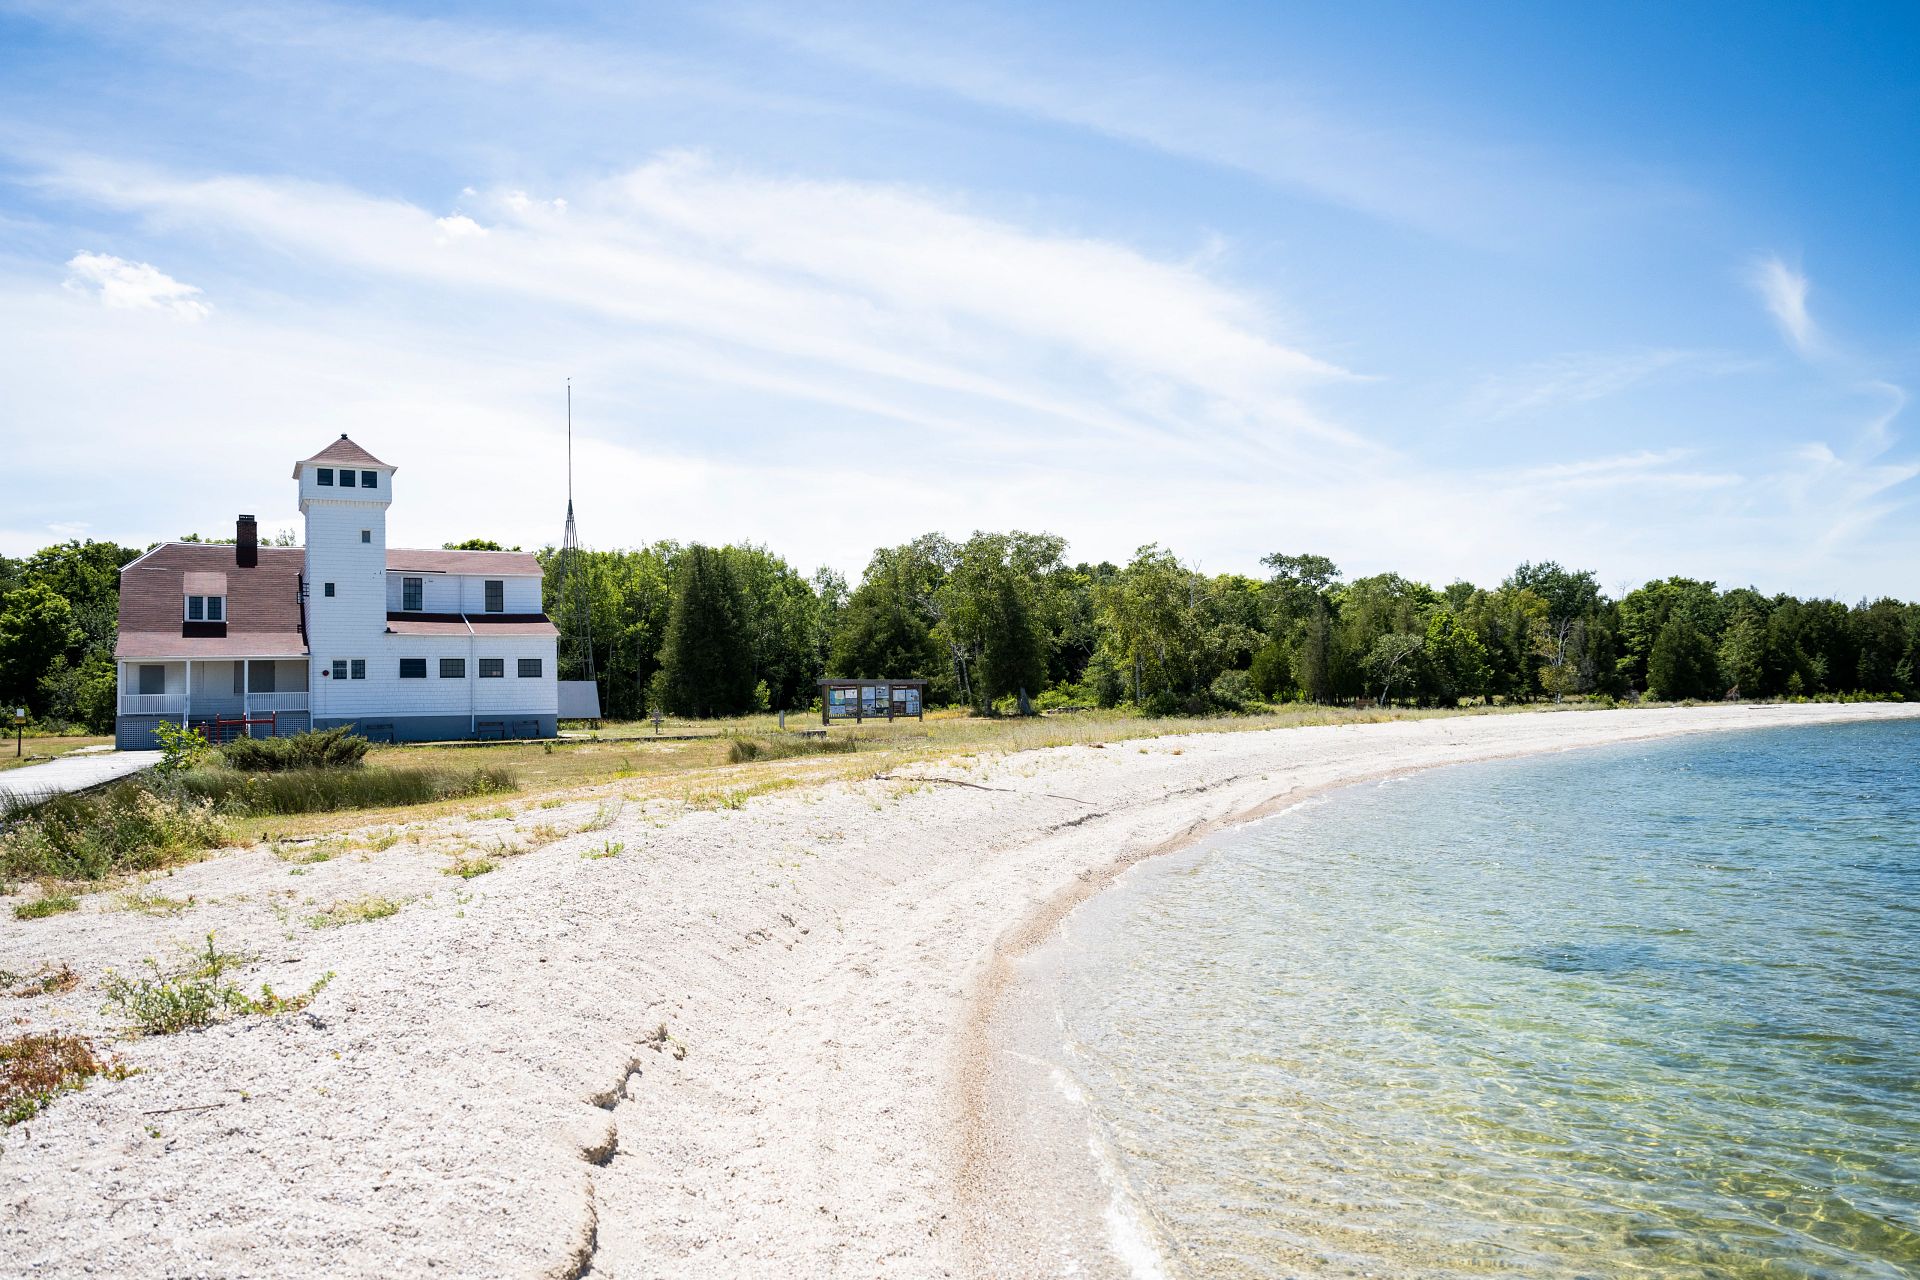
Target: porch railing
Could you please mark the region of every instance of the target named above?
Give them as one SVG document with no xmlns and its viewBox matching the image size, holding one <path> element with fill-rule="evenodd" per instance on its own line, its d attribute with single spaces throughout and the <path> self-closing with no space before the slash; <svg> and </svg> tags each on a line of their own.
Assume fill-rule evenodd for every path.
<svg viewBox="0 0 1920 1280">
<path fill-rule="evenodd" d="M 122 715 L 178 715 L 186 709 L 185 694 L 175 693 L 158 694 L 121 694 L 119 698 L 119 710 Z"/>
</svg>

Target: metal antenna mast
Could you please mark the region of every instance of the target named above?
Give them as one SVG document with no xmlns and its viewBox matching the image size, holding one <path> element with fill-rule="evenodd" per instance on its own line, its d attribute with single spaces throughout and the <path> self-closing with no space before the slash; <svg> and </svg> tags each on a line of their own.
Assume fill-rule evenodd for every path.
<svg viewBox="0 0 1920 1280">
<path fill-rule="evenodd" d="M 560 555 L 558 592 L 561 614 L 562 668 L 560 678 L 598 682 L 591 633 L 591 605 L 575 518 L 572 484 L 571 378 L 567 379 L 566 394 L 567 456 L 567 508 L 564 534 Z"/>
</svg>

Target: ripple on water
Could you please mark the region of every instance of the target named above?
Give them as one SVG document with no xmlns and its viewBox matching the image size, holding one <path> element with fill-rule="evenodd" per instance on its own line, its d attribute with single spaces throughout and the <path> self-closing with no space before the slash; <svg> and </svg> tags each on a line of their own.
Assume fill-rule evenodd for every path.
<svg viewBox="0 0 1920 1280">
<path fill-rule="evenodd" d="M 1920 1273 L 1920 838 L 1920 724 L 1884 723 L 1760 732 L 1434 771 L 1386 788 L 1356 788 L 1142 870 L 1081 910 L 1065 940 L 1045 956 L 1071 1051 L 1061 1053 L 1099 1144 L 1173 1262 L 1209 1276 L 1888 1277 Z"/>
</svg>

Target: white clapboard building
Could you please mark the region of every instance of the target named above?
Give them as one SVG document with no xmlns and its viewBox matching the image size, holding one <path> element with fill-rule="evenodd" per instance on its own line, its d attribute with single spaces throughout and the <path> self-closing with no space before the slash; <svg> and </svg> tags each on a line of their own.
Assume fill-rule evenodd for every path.
<svg viewBox="0 0 1920 1280">
<path fill-rule="evenodd" d="M 238 516 L 234 545 L 164 542 L 121 570 L 118 743 L 123 748 L 150 746 L 161 720 L 204 726 L 212 737 L 290 732 L 345 724 L 374 739 L 401 741 L 553 736 L 558 719 L 557 630 L 542 610 L 542 570 L 534 555 L 518 552 L 390 549 L 385 527 L 396 471 L 344 436 L 293 468 L 306 533 L 303 548 L 260 546 L 253 516 Z"/>
</svg>

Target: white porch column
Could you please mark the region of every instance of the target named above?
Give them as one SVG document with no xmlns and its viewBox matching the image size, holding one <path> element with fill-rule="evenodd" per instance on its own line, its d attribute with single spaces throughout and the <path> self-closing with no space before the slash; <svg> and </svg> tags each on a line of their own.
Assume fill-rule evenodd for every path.
<svg viewBox="0 0 1920 1280">
<path fill-rule="evenodd" d="M 242 716 L 243 720 L 251 719 L 250 701 L 251 697 L 250 658 L 243 658 L 242 663 Z M 252 737 L 250 724 L 246 729 L 247 735 Z"/>
<path fill-rule="evenodd" d="M 183 708 L 181 725 L 183 729 L 187 728 L 190 714 L 191 694 L 192 685 L 191 678 L 192 661 L 188 658 L 184 664 L 184 687 Z"/>
</svg>

